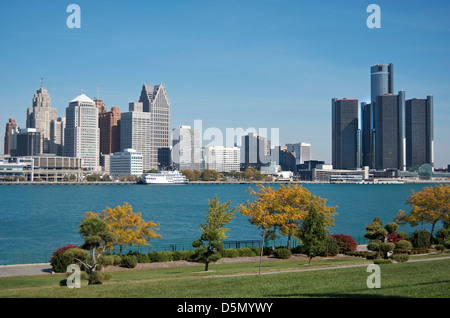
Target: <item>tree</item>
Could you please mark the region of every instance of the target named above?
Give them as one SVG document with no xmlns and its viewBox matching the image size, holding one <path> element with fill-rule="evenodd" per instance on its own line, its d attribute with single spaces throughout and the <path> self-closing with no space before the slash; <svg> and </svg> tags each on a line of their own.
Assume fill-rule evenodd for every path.
<svg viewBox="0 0 450 318">
<path fill-rule="evenodd" d="M 157 238 L 161 238 L 161 236 L 155 232 L 160 229 L 156 228 L 157 224 L 152 221 L 146 222 L 142 219 L 141 213 L 134 213 L 131 205 L 125 202 L 124 201 L 122 206 L 119 205 L 112 209 L 108 207 L 99 214 L 89 212 L 85 213 L 86 217 L 97 217 L 106 221 L 109 232 L 110 231 L 114 234 L 116 238 L 114 242 L 110 242 L 108 247 L 112 248 L 115 243 L 121 248 L 119 254 L 122 255 L 123 249 L 129 245 L 134 246 L 151 246 L 148 242 L 150 239 Z"/>
<path fill-rule="evenodd" d="M 205 263 L 205 271 L 208 271 L 209 262 L 215 262 L 222 257 L 218 251 L 223 248 L 222 240 L 226 238 L 225 234 L 229 229 L 223 227 L 235 217 L 235 209 L 230 209 L 230 201 L 221 204 L 216 195 L 213 200 L 208 200 L 208 208 L 205 216 L 204 216 L 206 223 L 199 225 L 202 232 L 200 239 L 194 241 L 192 245 L 196 248 L 197 259 Z"/>
<path fill-rule="evenodd" d="M 327 232 L 325 226 L 325 220 L 324 216 L 319 214 L 314 205 L 304 219 L 300 228 L 298 235 L 301 240 L 303 244 L 304 250 L 306 254 L 309 258 L 309 264 L 311 264 L 312 258 L 318 255 L 323 251 L 324 243 L 327 238 Z"/>
<path fill-rule="evenodd" d="M 441 221 L 444 223 L 450 221 L 450 186 L 448 184 L 432 187 L 425 187 L 421 191 L 414 193 L 414 190 L 410 196 L 406 201 L 412 208 L 408 214 L 404 210 L 400 210 L 398 214 L 394 219 L 400 224 L 405 224 L 407 223 L 414 227 L 421 223 L 430 223 L 432 227 L 431 230 L 431 237 L 433 237 L 434 228 L 437 222 Z"/>
<path fill-rule="evenodd" d="M 203 232 L 200 239 L 195 240 L 192 244 L 196 249 L 195 252 L 198 261 L 205 263 L 205 271 L 208 271 L 209 263 L 214 262 L 218 260 L 222 257 L 218 250 L 223 249 L 223 244 L 220 239 L 220 235 L 218 231 L 213 229 Z"/>
<path fill-rule="evenodd" d="M 83 219 L 79 227 L 79 233 L 84 237 L 84 245 L 80 248 L 71 248 L 64 253 L 64 256 L 68 257 L 82 264 L 86 271 L 89 275 L 96 271 L 97 266 L 99 265 L 98 260 L 101 255 L 104 254 L 107 245 L 115 240 L 114 234 L 108 230 L 107 223 L 102 219 L 94 217 L 88 217 Z M 90 261 L 89 254 L 90 249 L 92 252 L 91 259 Z"/>
<path fill-rule="evenodd" d="M 203 233 L 207 232 L 211 230 L 217 231 L 220 240 L 227 238 L 225 234 L 229 229 L 223 227 L 232 220 L 235 216 L 235 208 L 231 209 L 230 206 L 231 200 L 224 203 L 220 203 L 216 194 L 213 200 L 208 200 L 208 209 L 206 215 L 204 216 L 206 223 L 199 225 Z"/>
<path fill-rule="evenodd" d="M 393 251 L 395 247 L 395 243 L 404 239 L 397 234 L 398 227 L 399 227 L 397 223 L 393 222 L 386 224 L 383 228 L 383 223 L 379 217 L 373 219 L 372 223 L 366 227 L 366 234 L 364 235 L 370 242 L 367 247 L 370 250 L 381 253 L 386 260 L 388 257 L 388 253 Z"/>
</svg>

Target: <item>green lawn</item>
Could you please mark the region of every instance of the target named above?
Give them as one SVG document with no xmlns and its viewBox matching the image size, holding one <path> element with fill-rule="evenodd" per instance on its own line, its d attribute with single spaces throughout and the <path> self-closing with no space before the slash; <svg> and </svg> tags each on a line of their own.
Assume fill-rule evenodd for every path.
<svg viewBox="0 0 450 318">
<path fill-rule="evenodd" d="M 285 260 L 267 261 L 263 263 L 263 275 L 258 275 L 258 262 L 250 263 L 212 265 L 209 272 L 203 272 L 204 265 L 173 268 L 112 272 L 112 279 L 102 285 L 89 286 L 83 281 L 81 289 L 71 289 L 59 286 L 59 281 L 64 278 L 64 274 L 23 277 L 0 278 L 0 297 L 60 298 L 77 297 L 99 297 L 112 298 L 121 297 L 144 298 L 279 298 L 302 297 L 405 297 L 428 298 L 450 298 L 450 259 L 438 259 L 430 261 L 400 263 L 381 265 L 381 289 L 369 289 L 365 282 L 371 273 L 365 272 L 370 261 L 357 258 L 346 258 L 337 260 L 314 259 L 312 265 L 307 265 L 305 261 Z M 348 268 L 338 267 L 341 265 L 363 265 Z M 292 271 L 281 273 L 274 273 L 277 271 Z M 337 268 L 328 269 L 331 265 Z"/>
</svg>

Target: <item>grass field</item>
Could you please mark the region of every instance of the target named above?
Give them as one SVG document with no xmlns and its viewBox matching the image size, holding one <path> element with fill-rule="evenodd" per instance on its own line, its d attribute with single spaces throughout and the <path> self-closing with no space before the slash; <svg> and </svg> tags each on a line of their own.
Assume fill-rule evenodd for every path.
<svg viewBox="0 0 450 318">
<path fill-rule="evenodd" d="M 101 285 L 88 285 L 84 280 L 80 289 L 71 289 L 59 285 L 59 281 L 65 278 L 64 274 L 0 278 L 0 298 L 158 298 L 286 298 L 387 297 L 446 298 L 450 297 L 450 258 L 421 261 L 414 261 L 419 257 L 411 257 L 409 262 L 380 265 L 381 281 L 381 288 L 368 289 L 366 282 L 370 274 L 366 270 L 371 261 L 351 257 L 335 259 L 314 259 L 311 265 L 307 265 L 307 261 L 289 260 L 263 261 L 263 275 L 258 275 L 259 262 L 214 265 L 210 266 L 210 271 L 204 272 L 204 265 L 146 270 L 134 270 L 111 272 L 112 279 Z"/>
</svg>

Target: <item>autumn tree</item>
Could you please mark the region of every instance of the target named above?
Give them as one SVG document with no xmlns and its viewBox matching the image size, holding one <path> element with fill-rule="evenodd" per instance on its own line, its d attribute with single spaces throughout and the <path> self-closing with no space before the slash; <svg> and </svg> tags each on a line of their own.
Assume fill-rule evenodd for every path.
<svg viewBox="0 0 450 318">
<path fill-rule="evenodd" d="M 450 186 L 447 184 L 433 187 L 426 187 L 421 190 L 423 191 L 415 192 L 413 190 L 411 196 L 406 201 L 411 207 L 410 213 L 406 213 L 404 210 L 400 210 L 398 214 L 394 219 L 400 224 L 402 225 L 407 223 L 413 227 L 417 226 L 418 224 L 429 223 L 431 224 L 431 239 L 433 236 L 433 232 L 436 224 L 440 221 L 444 223 L 450 221 Z"/>
<path fill-rule="evenodd" d="M 152 221 L 145 222 L 142 218 L 142 213 L 134 213 L 131 205 L 124 202 L 122 206 L 118 205 L 113 209 L 107 207 L 101 213 L 97 214 L 90 212 L 85 213 L 86 217 L 97 217 L 105 221 L 109 230 L 114 234 L 116 238 L 114 242 L 109 243 L 108 247 L 112 248 L 114 244 L 118 245 L 120 250 L 120 255 L 122 255 L 123 249 L 129 245 L 134 246 L 151 246 L 148 242 L 150 239 L 157 238 L 161 238 L 161 236 L 155 232 L 158 231 L 157 224 Z"/>
<path fill-rule="evenodd" d="M 223 246 L 222 240 L 226 238 L 225 234 L 229 229 L 225 228 L 225 225 L 231 221 L 235 216 L 235 209 L 230 209 L 230 201 L 221 204 L 216 195 L 213 200 L 208 200 L 208 208 L 204 217 L 206 222 L 206 223 L 199 225 L 202 232 L 200 239 L 195 240 L 192 245 L 196 248 L 196 254 L 198 260 L 205 263 L 205 271 L 208 271 L 209 263 L 214 262 L 221 258 L 219 251 Z"/>
</svg>

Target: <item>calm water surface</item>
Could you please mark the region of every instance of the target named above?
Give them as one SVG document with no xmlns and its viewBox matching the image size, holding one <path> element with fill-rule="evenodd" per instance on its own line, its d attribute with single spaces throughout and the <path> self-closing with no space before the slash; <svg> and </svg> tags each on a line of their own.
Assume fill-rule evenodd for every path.
<svg viewBox="0 0 450 318">
<path fill-rule="evenodd" d="M 199 225 L 203 222 L 208 200 L 216 194 L 221 202 L 230 200 L 232 208 L 248 200 L 254 200 L 247 191 L 250 186 L 243 184 L 224 184 L 221 185 L 73 185 L 0 186 L 0 252 L 10 251 L 53 250 L 67 244 L 82 244 L 82 239 L 78 232 L 78 227 L 86 211 L 100 212 L 107 206 L 112 208 L 125 202 L 132 205 L 134 212 L 141 212 L 144 220 L 158 222 L 162 239 L 151 240 L 151 245 L 164 244 L 189 244 L 200 235 Z M 305 184 L 304 186 L 314 194 L 326 199 L 329 206 L 338 206 L 334 226 L 330 232 L 349 234 L 353 236 L 363 236 L 367 225 L 376 217 L 380 217 L 385 224 L 391 222 L 400 209 L 409 209 L 405 202 L 412 190 L 420 191 L 424 184 L 361 185 L 351 184 Z M 229 225 L 228 240 L 258 240 L 261 232 L 249 223 L 246 217 L 238 214 Z M 401 229 L 411 233 L 414 229 L 406 227 Z"/>
</svg>

